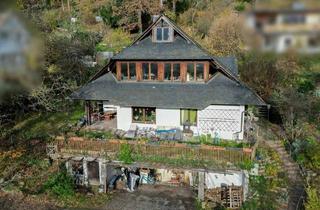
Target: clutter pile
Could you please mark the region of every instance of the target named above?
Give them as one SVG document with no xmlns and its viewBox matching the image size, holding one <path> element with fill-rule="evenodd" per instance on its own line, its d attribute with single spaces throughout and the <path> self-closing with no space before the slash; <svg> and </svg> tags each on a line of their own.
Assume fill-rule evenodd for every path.
<svg viewBox="0 0 320 210">
<path fill-rule="evenodd" d="M 154 170 L 149 169 L 131 168 L 117 167 L 119 168 L 114 168 L 114 171 L 112 172 L 112 176 L 108 184 L 108 190 L 119 189 L 125 189 L 129 192 L 133 192 L 138 188 L 140 184 L 155 184 L 156 180 L 154 174 Z"/>
<path fill-rule="evenodd" d="M 222 205 L 227 208 L 236 208 L 236 209 L 240 207 L 243 201 L 243 188 L 240 186 L 223 186 L 221 187 L 214 188 L 212 189 L 208 189 L 205 191 L 205 195 L 206 201 L 212 203 L 210 204 L 215 205 L 219 204 Z"/>
</svg>

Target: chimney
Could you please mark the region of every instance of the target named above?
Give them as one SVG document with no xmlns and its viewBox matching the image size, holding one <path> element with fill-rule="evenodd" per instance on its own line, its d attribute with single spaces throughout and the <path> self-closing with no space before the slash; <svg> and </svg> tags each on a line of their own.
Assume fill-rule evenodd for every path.
<svg viewBox="0 0 320 210">
<path fill-rule="evenodd" d="M 154 22 L 158 19 L 160 15 L 152 15 L 152 22 Z"/>
</svg>

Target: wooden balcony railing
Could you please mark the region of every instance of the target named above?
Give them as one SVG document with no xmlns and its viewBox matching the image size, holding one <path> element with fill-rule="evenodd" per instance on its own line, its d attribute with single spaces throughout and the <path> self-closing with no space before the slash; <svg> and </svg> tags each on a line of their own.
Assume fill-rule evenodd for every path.
<svg viewBox="0 0 320 210">
<path fill-rule="evenodd" d="M 99 155 L 118 154 L 122 144 L 128 144 L 133 154 L 137 154 L 141 156 L 148 156 L 146 157 L 154 156 L 175 159 L 181 158 L 193 160 L 212 161 L 219 163 L 228 163 L 237 164 L 250 159 L 252 152 L 252 148 L 229 148 L 216 146 L 200 145 L 191 145 L 180 143 L 171 143 L 149 144 L 145 142 L 137 141 L 115 140 L 97 141 L 99 140 L 86 140 L 77 137 L 66 140 L 62 138 L 57 138 L 57 153 L 68 153 L 73 155 L 80 154 L 94 154 Z"/>
</svg>

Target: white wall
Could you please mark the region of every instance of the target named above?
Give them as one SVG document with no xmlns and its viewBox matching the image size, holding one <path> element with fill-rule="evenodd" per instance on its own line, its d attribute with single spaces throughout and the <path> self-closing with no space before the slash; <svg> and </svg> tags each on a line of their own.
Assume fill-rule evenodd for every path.
<svg viewBox="0 0 320 210">
<path fill-rule="evenodd" d="M 209 189 L 220 187 L 221 187 L 221 185 L 233 186 L 231 185 L 238 186 L 242 186 L 246 183 L 244 183 L 245 175 L 243 172 L 235 172 L 231 173 L 229 172 L 223 173 L 219 173 L 207 172 L 209 173 L 205 173 L 205 180 L 206 188 Z"/>
<path fill-rule="evenodd" d="M 211 134 L 213 137 L 217 135 L 218 138 L 226 139 L 230 139 L 230 140 L 238 138 L 239 139 L 243 139 L 244 120 L 244 116 L 245 106 L 229 106 L 215 105 L 211 105 L 204 109 L 205 110 L 198 111 L 198 123 L 197 123 L 200 134 Z"/>
<path fill-rule="evenodd" d="M 180 127 L 180 109 L 161 109 L 157 108 L 156 111 L 156 124 L 157 126 L 174 127 Z"/>
<path fill-rule="evenodd" d="M 231 106 L 213 105 L 209 105 L 206 109 L 198 111 L 197 126 L 191 127 L 195 135 L 207 134 L 211 134 L 214 138 L 217 134 L 218 138 L 227 139 L 243 139 L 244 118 L 244 114 L 245 106 Z M 170 128 L 178 127 L 183 128 L 180 124 L 180 109 L 166 109 L 156 108 L 156 124 L 134 124 L 140 127 L 164 127 L 165 129 Z M 132 111 L 131 107 L 117 107 L 117 128 L 127 131 L 130 127 L 132 123 Z"/>
<path fill-rule="evenodd" d="M 117 107 L 117 128 L 125 131 L 129 130 L 132 120 L 132 111 L 131 107 Z"/>
</svg>

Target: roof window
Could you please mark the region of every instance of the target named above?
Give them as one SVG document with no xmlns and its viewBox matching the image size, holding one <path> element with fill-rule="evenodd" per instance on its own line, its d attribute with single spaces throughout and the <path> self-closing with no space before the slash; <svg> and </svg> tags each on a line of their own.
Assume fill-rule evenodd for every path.
<svg viewBox="0 0 320 210">
<path fill-rule="evenodd" d="M 173 40 L 173 30 L 171 26 L 166 22 L 164 21 L 162 21 L 158 23 L 153 30 L 153 41 L 156 42 L 172 42 Z"/>
</svg>

